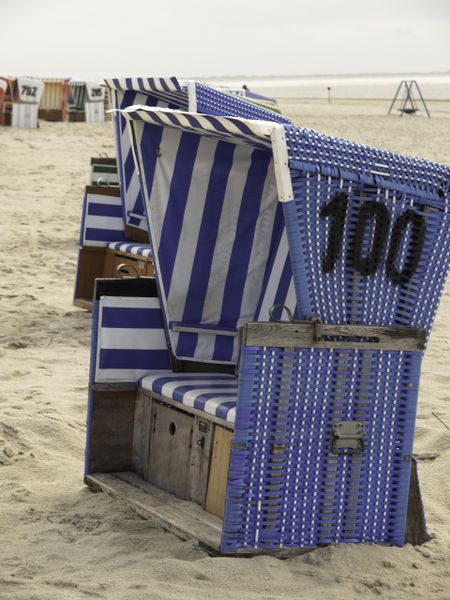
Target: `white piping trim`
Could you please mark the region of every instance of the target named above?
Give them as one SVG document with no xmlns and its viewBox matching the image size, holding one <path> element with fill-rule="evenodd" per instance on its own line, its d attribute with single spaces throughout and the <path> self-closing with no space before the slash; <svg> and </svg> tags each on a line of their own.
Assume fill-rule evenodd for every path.
<svg viewBox="0 0 450 600">
<path fill-rule="evenodd" d="M 280 202 L 287 202 L 292 201 L 294 197 L 289 167 L 289 161 L 284 127 L 280 124 L 274 124 L 272 128 L 271 135 L 274 163 L 275 175 L 278 192 L 278 197 Z"/>
<path fill-rule="evenodd" d="M 129 133 L 131 144 L 131 149 L 135 166 L 135 171 L 138 177 L 141 175 L 139 165 L 137 158 L 136 137 L 134 127 L 134 123 L 131 119 L 127 119 L 127 128 Z"/>
<path fill-rule="evenodd" d="M 195 81 L 188 81 L 182 83 L 187 83 L 188 101 L 188 111 L 191 112 L 197 112 L 196 86 Z"/>
</svg>

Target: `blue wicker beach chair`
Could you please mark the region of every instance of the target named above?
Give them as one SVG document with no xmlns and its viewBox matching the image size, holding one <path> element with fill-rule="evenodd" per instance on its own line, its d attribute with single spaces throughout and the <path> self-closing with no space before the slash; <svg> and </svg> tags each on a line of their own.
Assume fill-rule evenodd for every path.
<svg viewBox="0 0 450 600">
<path fill-rule="evenodd" d="M 448 269 L 449 245 L 448 203 L 450 168 L 368 148 L 284 124 L 190 113 L 161 108 L 131 107 L 120 113 L 127 119 L 146 206 L 156 274 L 157 289 L 170 364 L 161 369 L 150 359 L 132 381 L 91 381 L 86 484 L 125 498 L 140 514 L 159 519 L 168 528 L 222 553 L 288 552 L 336 542 L 404 543 L 408 515 L 408 540 L 425 539 L 421 502 L 408 506 L 415 416 L 421 360 Z M 127 302 L 126 282 L 106 283 L 118 302 Z M 113 394 L 125 383 L 138 389 L 115 403 Z M 131 334 L 119 348 L 138 349 L 143 336 Z M 291 322 L 280 322 L 283 306 L 291 308 Z M 93 340 L 99 337 L 99 323 L 94 324 Z M 98 357 L 98 343 L 93 341 L 92 356 Z M 422 530 L 411 536 L 412 524 Z M 104 435 L 112 428 L 117 436 Z"/>
</svg>

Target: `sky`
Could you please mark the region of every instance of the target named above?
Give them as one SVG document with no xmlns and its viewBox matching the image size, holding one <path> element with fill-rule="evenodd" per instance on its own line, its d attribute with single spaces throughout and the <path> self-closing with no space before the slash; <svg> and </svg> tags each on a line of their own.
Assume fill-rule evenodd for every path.
<svg viewBox="0 0 450 600">
<path fill-rule="evenodd" d="M 191 0 L 11 0 L 0 0 L 0 75 L 58 76 L 97 79 L 105 77 L 144 76 L 212 77 L 237 76 L 274 76 L 328 74 L 433 72 L 450 71 L 450 0 L 224 0 L 220 2 Z"/>
</svg>

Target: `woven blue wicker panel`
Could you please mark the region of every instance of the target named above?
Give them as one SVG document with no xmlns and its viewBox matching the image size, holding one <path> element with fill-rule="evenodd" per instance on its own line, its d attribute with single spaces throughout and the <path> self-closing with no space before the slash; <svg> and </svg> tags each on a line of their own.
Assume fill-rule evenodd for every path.
<svg viewBox="0 0 450 600">
<path fill-rule="evenodd" d="M 401 546 L 404 538 L 412 448 L 421 356 L 420 352 L 379 351 L 347 349 L 291 349 L 246 347 L 242 349 L 237 411 L 230 465 L 221 549 L 226 552 L 249 548 L 308 547 L 337 542 L 382 542 Z M 335 422 L 357 420 L 364 423 L 366 430 L 363 452 L 352 455 L 346 449 L 331 453 L 332 428 Z"/>
<path fill-rule="evenodd" d="M 250 119 L 269 121 L 286 124 L 293 123 L 290 119 L 275 112 L 258 106 L 247 100 L 242 99 L 231 94 L 217 90 L 211 87 L 195 83 L 196 95 L 197 112 L 220 116 L 233 116 Z"/>
<path fill-rule="evenodd" d="M 450 184 L 450 167 L 442 164 L 415 157 L 402 155 L 337 138 L 299 127 L 285 125 L 288 153 L 291 160 L 312 165 L 319 165 L 333 169 L 336 175 L 337 170 L 359 174 L 373 175 L 374 180 L 381 179 L 386 172 L 391 185 L 413 186 L 420 190 L 427 191 L 440 189 L 444 192 L 448 192 Z"/>
<path fill-rule="evenodd" d="M 377 150 L 288 127 L 290 163 L 294 200 L 283 204 L 300 316 L 316 315 L 324 322 L 415 326 L 430 332 L 450 263 L 449 167 Z M 373 173 L 377 171 L 390 173 L 384 177 Z"/>
</svg>

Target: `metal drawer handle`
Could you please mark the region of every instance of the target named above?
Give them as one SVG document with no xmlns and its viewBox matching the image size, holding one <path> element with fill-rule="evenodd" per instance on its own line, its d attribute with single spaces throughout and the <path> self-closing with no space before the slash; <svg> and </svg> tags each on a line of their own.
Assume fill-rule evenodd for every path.
<svg viewBox="0 0 450 600">
<path fill-rule="evenodd" d="M 132 265 L 124 263 L 120 263 L 116 268 L 116 270 L 120 278 L 123 279 L 126 277 L 130 277 L 130 270 L 134 272 L 135 276 L 135 278 L 139 279 L 140 277 L 139 273 L 136 267 Z"/>
</svg>

